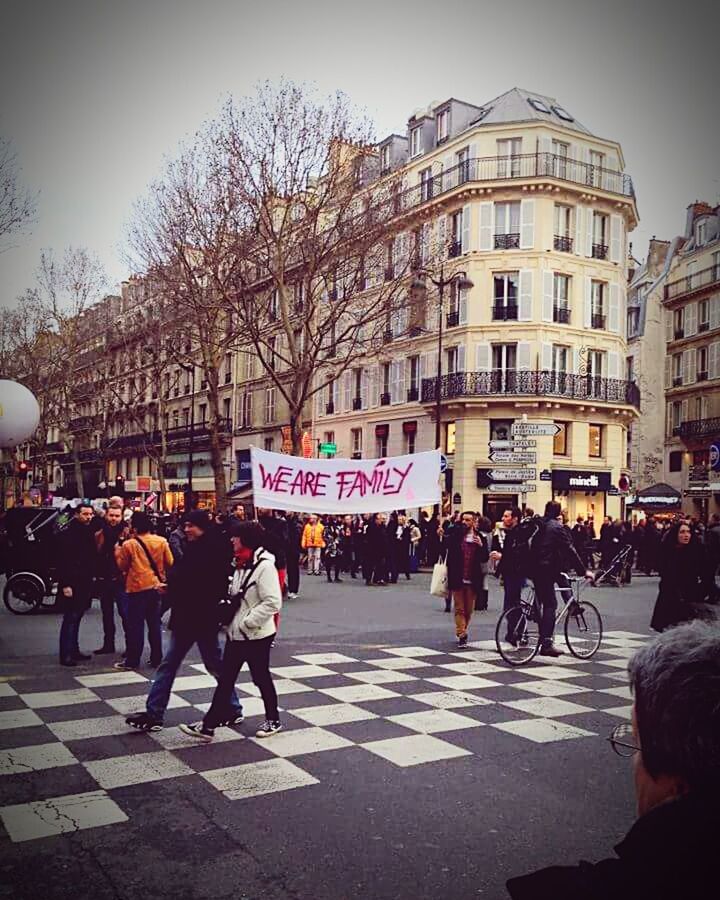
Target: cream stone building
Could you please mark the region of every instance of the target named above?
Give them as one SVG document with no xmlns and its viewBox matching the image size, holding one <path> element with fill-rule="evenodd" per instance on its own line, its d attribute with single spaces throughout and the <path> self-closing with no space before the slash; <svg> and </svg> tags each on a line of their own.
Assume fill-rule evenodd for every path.
<svg viewBox="0 0 720 900">
<path fill-rule="evenodd" d="M 665 424 L 666 431 L 665 448 L 666 482 L 683 493 L 683 511 L 702 517 L 720 511 L 720 474 L 711 468 L 711 447 L 720 442 L 720 208 L 699 202 L 688 207 L 685 233 L 678 241 L 664 291 L 666 333 L 665 392 L 666 405 Z"/>
<path fill-rule="evenodd" d="M 639 391 L 627 372 L 626 317 L 627 235 L 639 221 L 634 193 L 618 142 L 594 135 L 554 99 L 515 88 L 481 106 L 451 99 L 417 112 L 408 120 L 406 134 L 389 136 L 377 146 L 377 177 L 401 171 L 405 185 L 394 226 L 402 232 L 388 242 L 385 278 L 394 278 L 398 258 L 410 258 L 415 274 L 425 275 L 426 292 L 420 315 L 409 277 L 407 309 L 391 317 L 382 350 L 341 376 L 317 396 L 308 427 L 313 442 L 336 443 L 337 455 L 371 457 L 415 452 L 435 447 L 436 391 L 440 391 L 441 447 L 449 462 L 444 484 L 446 506 L 478 509 L 497 517 L 500 509 L 523 499 L 517 490 L 497 484 L 488 490 L 489 441 L 509 438 L 513 422 L 524 419 L 558 425 L 558 435 L 537 437 L 527 504 L 538 509 L 555 496 L 571 516 L 621 514 L 617 485 L 627 466 L 627 430 L 639 413 Z M 250 370 L 240 373 L 237 454 L 253 443 L 280 450 L 283 410 L 277 407 L 274 391 Z M 463 272 L 473 287 L 461 291 L 448 284 L 441 309 L 435 282 Z M 438 353 L 442 370 L 437 382 Z"/>
</svg>

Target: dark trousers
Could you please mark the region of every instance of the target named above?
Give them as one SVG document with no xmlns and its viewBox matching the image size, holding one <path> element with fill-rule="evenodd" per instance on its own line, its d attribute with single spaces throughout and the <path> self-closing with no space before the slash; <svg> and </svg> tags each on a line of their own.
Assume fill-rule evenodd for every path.
<svg viewBox="0 0 720 900">
<path fill-rule="evenodd" d="M 556 578 L 554 574 L 542 572 L 535 575 L 534 582 L 536 598 L 541 607 L 540 636 L 542 644 L 550 643 L 553 638 L 556 612 L 557 608 L 557 598 L 555 592 L 555 584 Z"/>
<path fill-rule="evenodd" d="M 131 668 L 136 668 L 140 665 L 144 642 L 144 630 L 147 623 L 148 639 L 150 647 L 150 659 L 158 665 L 163 656 L 161 630 L 161 596 L 156 590 L 147 590 L 128 594 L 127 603 L 127 643 L 126 664 Z"/>
<path fill-rule="evenodd" d="M 299 553 L 295 550 L 290 550 L 287 554 L 287 583 L 288 593 L 296 594 L 299 592 L 300 578 Z"/>
<path fill-rule="evenodd" d="M 503 573 L 504 596 L 503 603 L 503 610 L 506 611 L 512 609 L 520 605 L 522 587 L 525 585 L 525 577 L 512 571 L 511 573 Z M 514 636 L 514 632 L 520 615 L 519 610 L 517 613 L 508 616 L 506 622 L 507 632 L 506 637 L 510 638 Z"/>
<path fill-rule="evenodd" d="M 169 646 L 153 680 L 146 704 L 147 713 L 152 718 L 162 722 L 170 697 L 174 680 L 182 662 L 192 646 L 196 643 L 206 669 L 219 682 L 222 665 L 222 653 L 216 631 L 199 634 L 189 631 L 176 629 L 171 634 Z M 242 707 L 234 689 L 230 692 L 229 709 L 236 715 L 242 714 Z"/>
<path fill-rule="evenodd" d="M 339 554 L 335 556 L 324 556 L 324 564 L 328 582 L 332 580 L 331 577 L 332 572 L 334 571 L 335 580 L 339 580 L 341 570 L 342 558 Z"/>
<path fill-rule="evenodd" d="M 73 598 L 68 601 L 68 607 L 63 616 L 59 639 L 59 654 L 61 661 L 75 659 L 79 654 L 79 625 L 90 602 L 88 600 L 86 605 L 75 589 Z"/>
<path fill-rule="evenodd" d="M 371 579 L 374 583 L 385 582 L 388 578 L 388 563 L 387 558 L 383 555 L 374 558 L 368 561 L 368 567 L 366 577 L 366 582 L 370 583 Z"/>
<path fill-rule="evenodd" d="M 275 635 L 271 635 L 266 638 L 255 640 L 226 641 L 220 675 L 210 708 L 203 719 L 204 726 L 209 729 L 214 729 L 224 722 L 232 711 L 231 699 L 237 677 L 244 663 L 248 663 L 253 682 L 259 689 L 264 703 L 266 718 L 272 721 L 278 720 L 277 696 L 269 668 L 270 648 Z"/>
<path fill-rule="evenodd" d="M 390 560 L 390 579 L 393 583 L 397 582 L 400 573 L 405 574 L 406 578 L 410 579 L 410 556 L 408 548 L 401 546 L 393 549 Z"/>
<path fill-rule="evenodd" d="M 125 608 L 120 599 L 120 594 L 124 592 L 121 584 L 114 580 L 107 579 L 102 583 L 99 597 L 102 614 L 103 628 L 103 646 L 110 648 L 115 646 L 116 629 L 115 618 L 115 609 L 117 605 L 127 643 L 127 630 L 125 618 Z"/>
</svg>

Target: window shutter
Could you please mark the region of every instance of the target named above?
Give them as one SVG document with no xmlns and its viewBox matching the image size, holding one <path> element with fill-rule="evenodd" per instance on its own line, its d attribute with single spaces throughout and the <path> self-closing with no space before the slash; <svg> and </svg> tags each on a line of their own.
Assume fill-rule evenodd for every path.
<svg viewBox="0 0 720 900">
<path fill-rule="evenodd" d="M 615 352 L 610 352 L 607 354 L 608 362 L 607 377 L 611 379 L 617 379 L 621 376 L 619 370 L 620 364 L 619 354 Z"/>
<path fill-rule="evenodd" d="M 424 222 L 421 228 L 420 253 L 420 260 L 423 264 L 426 263 L 429 257 L 429 249 L 431 237 L 431 224 L 427 222 Z"/>
<path fill-rule="evenodd" d="M 419 358 L 419 376 L 420 382 L 424 378 L 428 377 L 427 362 L 427 354 L 422 353 Z"/>
<path fill-rule="evenodd" d="M 585 208 L 581 205 L 577 205 L 575 208 L 575 244 L 574 246 L 575 254 L 582 256 L 584 248 L 584 220 Z"/>
<path fill-rule="evenodd" d="M 695 348 L 684 351 L 687 356 L 685 364 L 685 376 L 684 383 L 691 384 L 695 383 L 696 379 L 696 367 L 697 357 Z"/>
<path fill-rule="evenodd" d="M 665 388 L 668 389 L 671 387 L 672 379 L 672 358 L 669 356 L 665 356 Z"/>
<path fill-rule="evenodd" d="M 379 402 L 378 368 L 377 366 L 371 366 L 368 373 L 369 385 L 369 406 L 372 408 L 378 406 Z"/>
<path fill-rule="evenodd" d="M 585 329 L 591 329 L 592 313 L 592 282 L 590 276 L 585 276 L 584 297 L 584 312 L 583 321 Z"/>
<path fill-rule="evenodd" d="M 709 321 L 709 326 L 711 330 L 717 329 L 720 325 L 720 293 L 710 298 Z"/>
<path fill-rule="evenodd" d="M 475 344 L 475 363 L 476 371 L 481 372 L 486 372 L 490 370 L 491 347 L 489 342 Z"/>
<path fill-rule="evenodd" d="M 369 373 L 367 368 L 364 368 L 361 373 L 360 392 L 362 409 L 367 409 L 369 402 Z"/>
<path fill-rule="evenodd" d="M 447 250 L 447 215 L 441 215 L 437 221 L 437 257 L 442 260 L 446 258 Z"/>
<path fill-rule="evenodd" d="M 592 257 L 593 232 L 594 218 L 592 207 L 586 207 L 585 210 L 584 222 L 585 230 L 584 253 L 585 257 Z"/>
<path fill-rule="evenodd" d="M 689 350 L 684 350 L 681 355 L 681 383 L 686 385 L 687 381 L 689 360 Z"/>
<path fill-rule="evenodd" d="M 458 345 L 457 356 L 457 372 L 465 372 L 465 348 L 464 344 Z"/>
<path fill-rule="evenodd" d="M 541 343 L 541 370 L 549 372 L 552 371 L 552 344 L 545 342 Z"/>
<path fill-rule="evenodd" d="M 613 153 L 608 153 L 606 158 L 605 165 L 606 170 L 603 174 L 603 185 L 604 189 L 615 192 L 619 192 L 621 187 L 620 183 L 621 179 L 617 176 L 617 171 L 619 167 L 619 160 L 617 155 Z"/>
<path fill-rule="evenodd" d="M 685 321 L 684 328 L 686 337 L 694 336 L 697 332 L 698 316 L 698 307 L 696 302 L 691 302 L 685 308 Z"/>
<path fill-rule="evenodd" d="M 669 436 L 672 434 L 672 405 L 669 401 L 666 405 L 666 435 Z"/>
<path fill-rule="evenodd" d="M 459 291 L 459 324 L 463 325 L 467 324 L 468 314 L 468 292 L 465 288 Z"/>
<path fill-rule="evenodd" d="M 519 272 L 519 296 L 518 321 L 531 321 L 533 317 L 532 303 L 533 299 L 532 295 L 533 291 L 533 274 L 532 270 L 526 269 Z"/>
<path fill-rule="evenodd" d="M 543 287 L 542 310 L 542 320 L 545 322 L 553 322 L 553 297 L 554 275 L 553 271 L 543 271 Z"/>
<path fill-rule="evenodd" d="M 673 318 L 673 312 L 671 311 L 665 310 L 661 312 L 665 317 L 665 339 L 666 343 L 670 343 L 673 339 L 674 335 L 673 334 L 674 325 Z"/>
<path fill-rule="evenodd" d="M 720 342 L 714 342 L 709 345 L 708 352 L 708 376 L 710 379 L 714 379 L 720 376 Z"/>
<path fill-rule="evenodd" d="M 344 386 L 343 407 L 344 411 L 350 411 L 352 408 L 352 372 L 347 370 L 344 374 L 344 380 L 343 384 Z"/>
<path fill-rule="evenodd" d="M 613 283 L 610 284 L 609 298 L 608 321 L 608 330 L 614 333 L 620 333 L 620 285 Z"/>
<path fill-rule="evenodd" d="M 531 368 L 531 360 L 530 343 L 528 342 L 522 341 L 517 344 L 517 367 L 519 371 L 523 370 L 526 371 Z"/>
<path fill-rule="evenodd" d="M 681 423 L 688 421 L 688 399 L 683 399 L 681 406 Z"/>
<path fill-rule="evenodd" d="M 457 171 L 454 167 L 454 160 L 452 154 L 447 154 L 442 161 L 442 190 L 448 190 L 449 188 L 457 185 Z"/>
<path fill-rule="evenodd" d="M 462 217 L 462 224 L 461 247 L 462 253 L 468 253 L 472 249 L 471 244 L 471 235 L 472 231 L 471 227 L 472 223 L 471 221 L 472 207 L 469 203 L 463 206 Z"/>
<path fill-rule="evenodd" d="M 520 249 L 532 249 L 534 246 L 534 211 L 535 201 L 530 199 L 520 201 Z"/>
<path fill-rule="evenodd" d="M 469 146 L 468 160 L 468 177 L 473 180 L 477 178 L 477 164 L 475 161 L 477 158 L 477 144 L 472 142 Z"/>
<path fill-rule="evenodd" d="M 494 213 L 494 202 L 480 202 L 480 230 L 479 249 L 482 251 L 488 251 L 493 249 Z"/>
<path fill-rule="evenodd" d="M 390 377 L 390 389 L 391 403 L 395 404 L 399 402 L 399 383 L 398 362 L 394 360 L 391 364 Z"/>
<path fill-rule="evenodd" d="M 609 251 L 610 261 L 617 263 L 622 263 L 622 217 L 614 214 L 610 216 L 610 242 Z"/>
</svg>

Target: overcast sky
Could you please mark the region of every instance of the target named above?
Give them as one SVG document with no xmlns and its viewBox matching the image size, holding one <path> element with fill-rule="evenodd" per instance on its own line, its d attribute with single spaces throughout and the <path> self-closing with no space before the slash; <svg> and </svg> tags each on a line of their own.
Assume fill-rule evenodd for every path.
<svg viewBox="0 0 720 900">
<path fill-rule="evenodd" d="M 342 89 L 375 120 L 379 136 L 403 130 L 413 109 L 451 96 L 482 104 L 515 85 L 554 97 L 595 134 L 619 140 L 637 191 L 641 225 L 632 236 L 636 255 L 643 258 L 650 235 L 669 238 L 683 230 L 686 205 L 697 198 L 717 203 L 720 193 L 717 79 L 718 4 L 703 5 L 617 0 L 562 0 L 409 2 L 405 0 L 293 0 L 120 0 L 4 0 L 0 44 L 0 133 L 14 141 L 26 185 L 39 192 L 38 215 L 30 235 L 18 236 L 0 256 L 0 303 L 7 304 L 32 283 L 41 249 L 83 245 L 99 254 L 113 286 L 126 276 L 125 236 L 133 200 L 143 193 L 169 153 L 216 111 L 226 94 L 244 95 L 262 78 L 313 82 L 322 92 Z"/>
</svg>

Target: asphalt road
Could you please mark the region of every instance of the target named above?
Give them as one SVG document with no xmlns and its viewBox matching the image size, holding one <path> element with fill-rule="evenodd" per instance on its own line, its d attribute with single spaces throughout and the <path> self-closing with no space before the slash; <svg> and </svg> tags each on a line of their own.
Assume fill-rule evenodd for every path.
<svg viewBox="0 0 720 900">
<path fill-rule="evenodd" d="M 58 616 L 52 611 L 22 618 L 0 611 L 0 896 L 19 898 L 259 898 L 317 900 L 348 898 L 504 898 L 506 878 L 544 865 L 605 858 L 634 821 L 630 762 L 614 755 L 604 738 L 628 709 L 623 663 L 646 635 L 658 580 L 642 577 L 624 589 L 589 589 L 603 616 L 607 636 L 600 654 L 588 663 L 565 658 L 556 667 L 540 660 L 521 670 L 509 670 L 488 645 L 501 603 L 498 589 L 492 586 L 489 611 L 476 615 L 469 638 L 475 646 L 463 654 L 454 646 L 452 618 L 428 592 L 429 575 L 391 586 L 368 588 L 361 581 L 330 585 L 320 578 L 304 578 L 299 600 L 286 603 L 273 659 L 286 731 L 265 742 L 252 738 L 261 710 L 247 675 L 241 679 L 247 719 L 231 737 L 203 747 L 183 739 L 175 724 L 200 718 L 198 707 L 212 698 L 211 680 L 188 659 L 163 731 L 156 736 L 124 733 L 123 712 L 142 703 L 151 671 L 126 684 L 110 671 L 107 656 L 72 671 L 56 666 Z M 81 625 L 81 649 L 91 650 L 101 644 L 100 614 L 95 607 Z"/>
</svg>

